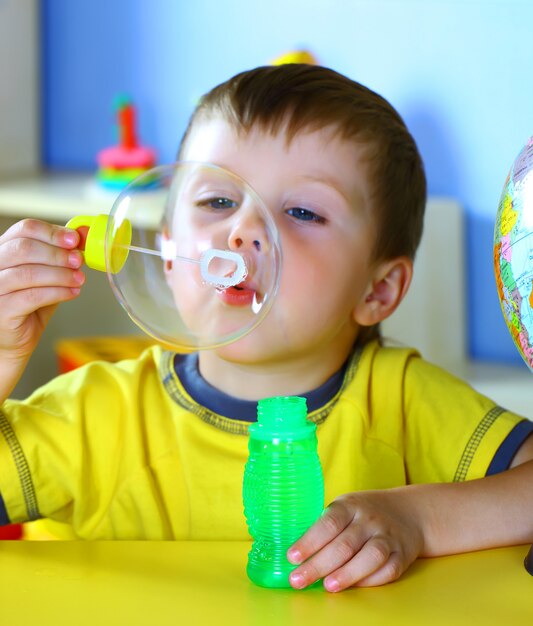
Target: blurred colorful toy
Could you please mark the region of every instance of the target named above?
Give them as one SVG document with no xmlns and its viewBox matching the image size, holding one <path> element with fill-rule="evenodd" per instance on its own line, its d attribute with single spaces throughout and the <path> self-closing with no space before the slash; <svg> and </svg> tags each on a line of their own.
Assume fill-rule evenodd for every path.
<svg viewBox="0 0 533 626">
<path fill-rule="evenodd" d="M 155 166 L 156 162 L 156 152 L 151 148 L 139 145 L 136 137 L 135 120 L 135 108 L 130 99 L 123 96 L 117 99 L 116 109 L 119 138 L 118 145 L 108 147 L 100 151 L 97 155 L 98 170 L 97 179 L 100 185 L 106 189 L 119 190 L 125 187 L 134 179 Z M 156 182 L 147 177 L 145 182 L 148 189 L 154 186 Z"/>
<path fill-rule="evenodd" d="M 313 65 L 317 65 L 318 62 L 315 56 L 310 52 L 306 50 L 294 50 L 279 56 L 273 59 L 270 63 L 272 65 L 280 65 L 294 63 L 301 63 Z"/>
<path fill-rule="evenodd" d="M 15 540 L 22 539 L 23 535 L 23 528 L 21 524 L 11 524 L 6 526 L 0 527 L 0 540 Z"/>
<path fill-rule="evenodd" d="M 144 335 L 126 335 L 122 336 L 108 336 L 67 338 L 59 340 L 54 347 L 57 356 L 59 372 L 63 374 L 96 360 L 111 362 L 136 358 L 145 350 L 158 342 L 152 338 Z"/>
</svg>

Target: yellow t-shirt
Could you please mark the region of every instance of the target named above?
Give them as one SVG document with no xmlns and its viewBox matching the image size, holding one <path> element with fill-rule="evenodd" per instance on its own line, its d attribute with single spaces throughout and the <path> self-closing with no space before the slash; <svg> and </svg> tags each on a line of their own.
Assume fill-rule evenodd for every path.
<svg viewBox="0 0 533 626">
<path fill-rule="evenodd" d="M 242 540 L 249 538 L 242 509 L 242 477 L 247 456 L 248 422 L 216 414 L 190 395 L 175 372 L 174 355 L 153 346 L 138 359 L 113 364 L 97 361 L 53 380 L 23 401 L 7 400 L 0 408 L 0 524 L 46 517 L 71 524 L 77 537 L 89 539 L 190 539 Z M 484 476 L 499 449 L 514 452 L 533 427 L 533 423 L 500 408 L 456 378 L 422 360 L 413 349 L 383 348 L 375 342 L 352 354 L 340 386 L 328 401 L 311 411 L 308 418 L 317 423 L 320 459 L 323 467 L 327 503 L 343 493 L 362 489 L 391 487 L 411 483 L 462 480 Z"/>
</svg>

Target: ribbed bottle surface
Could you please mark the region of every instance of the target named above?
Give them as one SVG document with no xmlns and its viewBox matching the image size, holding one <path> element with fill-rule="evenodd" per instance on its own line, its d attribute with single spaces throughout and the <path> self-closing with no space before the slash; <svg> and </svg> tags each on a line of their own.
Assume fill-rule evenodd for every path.
<svg viewBox="0 0 533 626">
<path fill-rule="evenodd" d="M 269 587 L 290 587 L 288 575 L 296 567 L 287 561 L 286 551 L 318 518 L 323 510 L 324 490 L 322 471 L 317 451 L 316 426 L 306 419 L 305 398 L 285 398 L 275 398 L 260 402 L 258 408 L 258 422 L 250 427 L 249 456 L 245 469 L 243 487 L 244 511 L 250 533 L 254 541 L 248 559 L 247 573 L 251 580 L 259 585 Z M 268 415 L 264 415 L 265 404 L 268 405 Z M 283 407 L 288 407 L 286 414 Z"/>
</svg>

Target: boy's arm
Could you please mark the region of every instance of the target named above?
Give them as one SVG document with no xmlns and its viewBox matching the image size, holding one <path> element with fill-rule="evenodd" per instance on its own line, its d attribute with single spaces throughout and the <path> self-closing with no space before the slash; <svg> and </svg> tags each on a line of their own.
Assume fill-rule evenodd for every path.
<svg viewBox="0 0 533 626">
<path fill-rule="evenodd" d="M 81 253 L 74 249 L 79 243 L 79 234 L 75 231 L 36 220 L 28 219 L 17 223 L 0 236 L 0 404 L 7 398 L 20 378 L 30 357 L 36 346 L 42 333 L 58 303 L 72 299 L 78 295 L 84 278 L 79 269 L 83 262 Z"/>
<path fill-rule="evenodd" d="M 533 542 L 533 435 L 522 444 L 515 457 L 511 469 L 488 477 L 464 482 L 411 485 L 382 491 L 367 491 L 348 494 L 336 499 L 317 522 L 288 551 L 289 561 L 303 564 L 291 573 L 291 584 L 300 589 L 323 577 L 328 591 L 339 591 L 353 585 L 364 586 L 383 584 L 397 579 L 418 556 L 436 556 L 501 546 Z"/>
<path fill-rule="evenodd" d="M 29 358 L 18 360 L 20 361 L 11 361 L 9 355 L 0 355 L 0 405 L 7 399 L 22 376 Z"/>
<path fill-rule="evenodd" d="M 487 477 L 466 482 L 420 486 L 432 487 L 427 494 L 421 493 L 423 507 L 420 512 L 421 519 L 429 520 L 425 534 L 424 550 L 421 556 L 434 556 L 494 547 L 527 543 L 533 541 L 533 436 L 530 436 L 522 445 L 515 456 L 509 470 Z"/>
</svg>

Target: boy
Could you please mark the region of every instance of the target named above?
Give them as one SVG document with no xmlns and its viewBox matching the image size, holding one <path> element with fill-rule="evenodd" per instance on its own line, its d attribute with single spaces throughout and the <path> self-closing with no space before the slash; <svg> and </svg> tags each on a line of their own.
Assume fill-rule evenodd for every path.
<svg viewBox="0 0 533 626">
<path fill-rule="evenodd" d="M 377 585 L 397 579 L 415 558 L 533 541 L 533 424 L 507 412 L 451 376 L 425 362 L 412 350 L 381 347 L 378 324 L 396 309 L 410 285 L 413 258 L 421 235 L 425 198 L 425 178 L 416 145 L 396 111 L 377 94 L 330 70 L 305 64 L 254 69 L 234 77 L 205 96 L 194 113 L 180 149 L 179 159 L 215 163 L 247 179 L 266 203 L 278 227 L 284 259 L 280 291 L 268 316 L 253 332 L 229 346 L 186 356 L 150 349 L 137 360 L 118 364 L 94 363 L 53 381 L 23 402 L 6 400 L 0 409 L 0 520 L 5 522 L 48 517 L 70 523 L 80 538 L 247 539 L 241 500 L 242 473 L 247 454 L 247 424 L 254 419 L 257 399 L 275 395 L 306 395 L 310 418 L 318 424 L 319 451 L 325 477 L 327 510 L 287 554 L 290 561 L 301 565 L 291 574 L 291 585 L 300 589 L 323 577 L 326 590 L 337 591 L 353 585 Z M 28 219 L 16 225 L 0 238 L 0 402 L 13 388 L 57 303 L 76 297 L 83 282 L 77 232 Z M 260 244 L 254 225 L 243 219 L 232 232 L 227 246 L 238 251 Z"/>
</svg>

